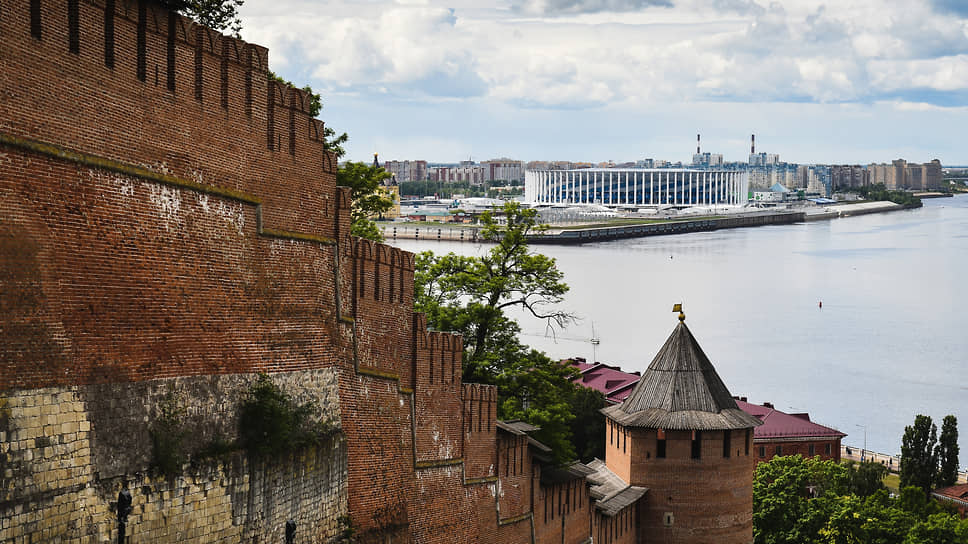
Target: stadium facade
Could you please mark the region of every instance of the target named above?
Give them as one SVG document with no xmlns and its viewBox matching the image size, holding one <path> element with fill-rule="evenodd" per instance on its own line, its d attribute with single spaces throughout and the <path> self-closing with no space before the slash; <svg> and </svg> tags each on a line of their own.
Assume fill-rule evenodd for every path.
<svg viewBox="0 0 968 544">
<path fill-rule="evenodd" d="M 604 169 L 548 170 L 528 170 L 525 175 L 525 197 L 527 202 L 538 204 L 598 204 L 608 206 L 667 206 L 742 205 L 748 202 L 748 175 L 746 171 L 726 170 L 671 169 L 631 169 L 609 168 Z"/>
</svg>

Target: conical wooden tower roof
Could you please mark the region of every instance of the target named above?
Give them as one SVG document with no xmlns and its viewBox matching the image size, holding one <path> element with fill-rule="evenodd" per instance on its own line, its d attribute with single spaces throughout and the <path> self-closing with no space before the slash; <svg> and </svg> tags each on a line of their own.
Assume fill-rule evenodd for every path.
<svg viewBox="0 0 968 544">
<path fill-rule="evenodd" d="M 641 378 L 633 391 L 622 404 L 602 409 L 606 416 L 627 427 L 640 427 L 676 430 L 719 430 L 752 428 L 761 424 L 759 419 L 741 410 L 718 375 L 715 369 L 684 322 L 681 320 Z"/>
</svg>

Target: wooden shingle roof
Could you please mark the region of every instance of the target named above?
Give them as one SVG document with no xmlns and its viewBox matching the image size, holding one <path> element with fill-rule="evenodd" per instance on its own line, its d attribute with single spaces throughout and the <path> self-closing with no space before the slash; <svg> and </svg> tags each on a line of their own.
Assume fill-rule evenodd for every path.
<svg viewBox="0 0 968 544">
<path fill-rule="evenodd" d="M 595 501 L 595 507 L 603 514 L 610 517 L 614 516 L 627 507 L 633 504 L 648 492 L 648 488 L 630 485 L 608 468 L 605 462 L 596 458 L 586 465 L 590 473 L 587 477 L 587 481 L 591 484 L 589 491 L 591 496 Z"/>
<path fill-rule="evenodd" d="M 684 322 L 680 322 L 662 347 L 631 393 L 622 404 L 605 408 L 601 411 L 608 417 L 624 426 L 677 430 L 720 430 L 752 428 L 761 424 L 760 420 L 740 409 L 715 370 L 713 366 Z"/>
</svg>

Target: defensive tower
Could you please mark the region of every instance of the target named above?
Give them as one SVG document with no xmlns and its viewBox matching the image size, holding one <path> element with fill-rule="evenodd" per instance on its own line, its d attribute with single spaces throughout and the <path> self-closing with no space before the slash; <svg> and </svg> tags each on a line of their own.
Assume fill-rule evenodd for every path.
<svg viewBox="0 0 968 544">
<path fill-rule="evenodd" d="M 684 322 L 685 316 L 680 312 L 680 322 L 658 353 L 629 397 L 621 404 L 604 409 L 607 427 L 606 465 L 630 485 L 648 488 L 647 502 L 639 508 L 639 533 L 643 541 L 668 544 L 709 542 L 744 544 L 752 542 L 752 483 L 754 459 L 751 453 L 754 427 L 761 422 L 740 409 Z"/>
</svg>

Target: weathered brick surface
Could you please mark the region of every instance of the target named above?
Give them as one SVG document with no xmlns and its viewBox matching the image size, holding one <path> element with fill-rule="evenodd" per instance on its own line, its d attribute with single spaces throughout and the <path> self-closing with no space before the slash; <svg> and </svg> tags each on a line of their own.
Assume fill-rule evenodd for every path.
<svg viewBox="0 0 968 544">
<path fill-rule="evenodd" d="M 533 480 L 537 475 L 532 466 L 532 460 L 529 450 L 527 437 L 501 432 L 498 435 L 498 473 L 500 480 L 498 505 L 501 520 L 517 518 L 531 511 Z"/>
<path fill-rule="evenodd" d="M 840 439 L 828 440 L 804 440 L 800 441 L 784 440 L 772 440 L 766 439 L 761 441 L 755 441 L 753 448 L 757 463 L 766 462 L 778 455 L 789 456 L 798 454 L 806 458 L 818 456 L 823 460 L 832 460 L 840 463 L 841 455 L 841 448 Z M 777 452 L 778 447 L 780 452 Z"/>
<path fill-rule="evenodd" d="M 596 512 L 593 519 L 593 530 L 594 542 L 604 544 L 635 544 L 641 542 L 653 542 L 652 532 L 640 540 L 638 530 L 636 519 L 636 506 L 630 506 L 611 517 Z M 719 542 L 714 538 L 707 538 L 703 535 L 697 535 L 695 542 Z"/>
<path fill-rule="evenodd" d="M 499 453 L 497 445 L 496 413 L 497 409 L 497 387 L 478 384 L 463 384 L 462 389 L 465 462 L 465 474 L 467 479 L 495 478 L 498 474 L 497 457 Z"/>
<path fill-rule="evenodd" d="M 414 392 L 416 407 L 416 458 L 418 462 L 464 458 L 462 421 L 459 416 L 462 410 L 461 393 L 462 344 L 460 337 L 436 332 L 418 332 L 416 342 L 416 370 Z"/>
<path fill-rule="evenodd" d="M 668 543 L 714 542 L 746 544 L 752 541 L 752 477 L 754 462 L 752 447 L 752 430 L 720 431 L 706 431 L 701 434 L 701 459 L 692 459 L 692 433 L 688 431 L 666 431 L 666 458 L 657 458 L 657 431 L 645 429 L 631 429 L 629 444 L 631 484 L 649 488 L 646 501 L 640 505 L 638 522 L 642 535 L 648 535 L 651 542 Z M 724 457 L 723 444 L 724 432 L 731 432 L 730 457 Z M 614 449 L 607 449 L 607 456 L 613 455 Z M 671 523 L 667 523 L 667 515 L 672 515 Z"/>
<path fill-rule="evenodd" d="M 224 373 L 288 371 L 334 366 L 333 331 L 336 324 L 332 291 L 334 247 L 257 235 L 255 207 L 224 198 L 97 169 L 11 147 L 0 147 L 0 209 L 6 219 L 0 227 L 0 272 L 4 279 L 0 324 L 11 341 L 0 344 L 0 389 L 147 380 L 165 377 Z"/>
<path fill-rule="evenodd" d="M 268 50 L 200 28 L 189 20 L 174 14 L 174 90 L 168 89 L 168 13 L 149 2 L 145 14 L 145 76 L 143 82 L 137 74 L 139 9 L 136 2 L 116 1 L 114 13 L 114 68 L 105 64 L 105 2 L 79 0 L 79 53 L 68 53 L 67 4 L 56 0 L 41 0 L 41 39 L 32 36 L 28 1 L 3 0 L 1 8 L 0 86 L 4 89 L 4 100 L 0 102 L 0 131 L 60 145 L 187 178 L 256 195 L 265 203 L 264 219 L 266 227 L 333 236 L 335 158 L 322 150 L 322 124 L 308 115 L 308 98 L 303 91 L 278 85 L 268 78 Z M 200 101 L 196 76 L 202 74 Z M 226 86 L 225 100 L 221 97 L 223 79 Z"/>
<path fill-rule="evenodd" d="M 535 495 L 535 515 L 536 543 L 541 544 L 578 544 L 584 542 L 592 532 L 592 518 L 594 509 L 588 493 L 588 487 L 583 479 L 551 485 L 540 485 Z"/>
<path fill-rule="evenodd" d="M 356 335 L 356 354 L 360 368 L 369 369 L 390 373 L 401 378 L 404 387 L 412 388 L 415 335 L 421 332 L 413 330 L 413 255 L 383 244 L 377 244 L 368 240 L 354 239 L 352 249 L 348 248 L 353 275 L 352 304 Z"/>
<path fill-rule="evenodd" d="M 410 395 L 399 392 L 397 380 L 343 371 L 340 384 L 341 396 L 340 400 L 344 432 L 347 438 L 348 460 L 349 509 L 354 523 L 358 528 L 364 541 L 378 541 L 385 532 L 401 538 L 409 534 L 409 514 L 408 501 L 414 496 L 414 466 Z"/>
<path fill-rule="evenodd" d="M 122 487 L 130 489 L 134 508 L 128 520 L 127 533 L 132 542 L 200 542 L 281 541 L 287 519 L 294 519 L 305 542 L 325 542 L 339 534 L 339 518 L 347 514 L 346 444 L 337 432 L 318 445 L 269 462 L 253 461 L 238 451 L 227 460 L 206 459 L 185 468 L 173 478 L 145 471 L 151 462 L 149 429 L 164 397 L 173 398 L 183 413 L 186 450 L 197 452 L 211 442 L 212 432 L 222 431 L 231 440 L 235 431 L 239 393 L 256 377 L 252 375 L 225 375 L 211 377 L 166 379 L 135 383 L 28 389 L 0 394 L 0 489 L 4 489 L 0 506 L 0 541 L 83 542 L 109 542 L 117 538 L 115 502 Z M 338 425 L 335 372 L 329 370 L 275 374 L 272 378 L 300 399 L 329 399 L 318 416 Z"/>
<path fill-rule="evenodd" d="M 463 486 L 463 471 L 460 465 L 420 469 L 416 473 L 415 493 L 411 503 L 412 534 L 414 542 L 443 544 L 481 542 L 483 535 L 497 535 L 495 504 L 496 484 L 492 482 Z"/>
<path fill-rule="evenodd" d="M 148 1 L 78 0 L 76 18 L 57 0 L 0 0 L 0 331 L 0 540 L 102 542 L 111 538 L 113 499 L 122 485 L 130 486 L 137 502 L 130 533 L 136 542 L 280 542 L 284 520 L 295 516 L 301 541 L 319 542 L 336 534 L 338 516 L 348 513 L 363 542 L 455 542 L 507 544 L 533 542 L 636 542 L 742 542 L 750 527 L 752 458 L 748 450 L 722 460 L 722 436 L 704 435 L 702 462 L 689 459 L 688 441 L 669 440 L 669 458 L 654 459 L 655 436 L 624 431 L 607 445 L 609 467 L 633 483 L 650 487 L 649 507 L 630 507 L 611 518 L 595 512 L 583 481 L 544 486 L 525 437 L 497 431 L 497 389 L 461 382 L 461 338 L 427 330 L 425 317 L 413 313 L 413 254 L 351 237 L 349 189 L 335 187 L 335 156 L 322 150 L 322 122 L 309 118 L 307 94 L 269 80 L 267 50 L 205 29 Z M 149 432 L 163 398 L 173 391 L 183 407 L 194 447 L 234 437 L 238 396 L 246 384 L 264 371 L 298 399 L 314 399 L 343 431 L 327 445 L 262 465 L 237 454 L 233 462 L 191 467 L 168 479 L 147 476 L 152 454 Z M 666 510 L 677 516 L 670 528 L 661 524 Z"/>
</svg>

